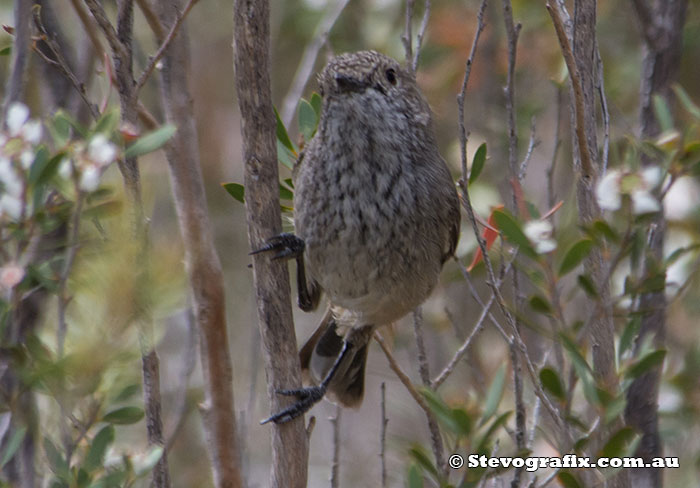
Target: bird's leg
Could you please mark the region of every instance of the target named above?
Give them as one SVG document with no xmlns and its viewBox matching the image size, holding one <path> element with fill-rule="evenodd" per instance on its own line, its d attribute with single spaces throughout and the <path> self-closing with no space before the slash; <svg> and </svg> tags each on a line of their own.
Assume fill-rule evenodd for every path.
<svg viewBox="0 0 700 488">
<path fill-rule="evenodd" d="M 344 341 L 343 346 L 338 356 L 323 380 L 318 386 L 314 386 L 297 389 L 276 390 L 278 394 L 297 397 L 297 402 L 266 419 L 260 422 L 263 424 L 272 421 L 278 424 L 287 422 L 305 413 L 312 408 L 312 406 L 321 400 L 325 394 L 330 383 L 344 360 L 350 351 L 352 346 L 348 341 Z"/>
<path fill-rule="evenodd" d="M 307 312 L 316 308 L 320 297 L 320 289 L 315 282 L 307 283 L 305 272 L 304 256 L 305 244 L 304 240 L 290 233 L 283 233 L 269 239 L 262 247 L 251 252 L 250 255 L 266 252 L 275 251 L 272 260 L 295 258 L 297 266 L 297 275 L 298 305 L 302 310 Z"/>
</svg>

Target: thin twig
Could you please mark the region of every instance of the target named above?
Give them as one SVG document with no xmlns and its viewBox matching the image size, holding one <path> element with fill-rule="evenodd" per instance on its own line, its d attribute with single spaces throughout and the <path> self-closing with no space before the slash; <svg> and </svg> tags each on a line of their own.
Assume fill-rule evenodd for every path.
<svg viewBox="0 0 700 488">
<path fill-rule="evenodd" d="M 412 28 L 412 23 L 415 1 L 413 0 L 407 0 L 406 3 L 404 32 L 401 39 L 404 48 L 406 63 L 407 67 L 413 72 L 413 63 L 412 65 L 413 56 L 412 41 L 413 43 Z"/>
<path fill-rule="evenodd" d="M 123 58 L 127 55 L 126 49 L 120 40 L 114 27 L 109 20 L 101 4 L 96 0 L 84 0 L 95 20 L 105 36 L 110 46 L 116 57 Z"/>
<path fill-rule="evenodd" d="M 598 75 L 598 81 L 596 86 L 601 106 L 601 110 L 603 119 L 604 133 L 603 148 L 601 166 L 601 176 L 605 175 L 608 166 L 610 145 L 610 116 L 604 86 L 604 73 L 602 60 L 599 48 L 596 42 L 596 63 Z"/>
<path fill-rule="evenodd" d="M 71 0 L 71 3 L 82 24 L 84 30 L 87 34 L 94 49 L 98 59 L 104 59 L 104 55 L 105 51 L 100 38 L 94 19 L 86 9 L 85 6 L 81 0 Z"/>
<path fill-rule="evenodd" d="M 44 43 L 48 48 L 55 59 L 52 59 L 47 56 L 39 49 L 35 47 L 35 51 L 47 62 L 58 68 L 71 83 L 87 107 L 93 119 L 97 120 L 99 113 L 95 105 L 90 102 L 85 93 L 85 85 L 79 81 L 72 71 L 55 40 L 47 33 L 38 10 L 34 11 L 34 22 L 36 27 L 42 35 Z"/>
<path fill-rule="evenodd" d="M 149 62 L 147 66 L 141 74 L 134 88 L 134 95 L 136 96 L 148 79 L 155 67 L 162 57 L 172 41 L 176 36 L 184 20 L 192 8 L 199 0 L 189 0 L 182 12 L 178 11 L 171 27 L 168 33 L 155 54 L 149 58 Z"/>
<path fill-rule="evenodd" d="M 534 116 L 531 118 L 530 135 L 528 146 L 525 157 L 519 166 L 518 174 L 517 176 L 519 180 L 523 180 L 525 176 L 529 162 L 530 162 L 532 154 L 535 148 L 539 145 L 540 141 L 536 140 L 536 120 Z"/>
<path fill-rule="evenodd" d="M 554 131 L 552 155 L 551 157 L 549 166 L 546 172 L 547 186 L 547 204 L 548 208 L 552 208 L 555 204 L 556 196 L 554 190 L 554 173 L 555 173 L 558 151 L 561 145 L 560 131 L 561 121 L 562 103 L 563 95 L 561 86 L 557 83 L 556 104 L 556 118 Z"/>
<path fill-rule="evenodd" d="M 416 38 L 416 44 L 415 51 L 413 55 L 412 65 L 412 69 L 413 73 L 416 73 L 421 49 L 428 23 L 430 15 L 431 7 L 431 0 L 425 0 L 424 12 L 418 32 Z"/>
<path fill-rule="evenodd" d="M 422 395 L 417 390 L 408 376 L 398 364 L 384 339 L 379 332 L 375 332 L 373 337 L 380 346 L 388 360 L 390 367 L 396 374 L 399 379 L 419 406 L 423 409 L 426 414 L 432 414 Z"/>
<path fill-rule="evenodd" d="M 340 443 L 340 424 L 342 409 L 340 405 L 336 405 L 335 416 L 329 419 L 333 426 L 333 450 L 331 471 L 330 484 L 331 488 L 338 488 L 339 484 L 339 475 Z"/>
<path fill-rule="evenodd" d="M 460 92 L 457 98 L 459 114 L 460 138 L 460 144 L 463 149 L 462 160 L 462 174 L 466 176 L 467 172 L 466 147 L 467 143 L 467 133 L 464 124 L 464 105 L 467 87 L 480 36 L 485 27 L 484 18 L 484 14 L 487 4 L 487 0 L 482 0 L 477 16 L 477 26 L 472 43 L 469 56 L 465 64 L 465 74 L 462 83 Z"/>
<path fill-rule="evenodd" d="M 502 329 L 492 316 L 490 310 L 495 300 L 493 293 L 486 304 L 481 303 L 480 297 L 476 293 L 475 298 L 480 305 L 482 310 L 480 316 L 470 334 L 455 353 L 452 358 L 435 379 L 431 383 L 431 388 L 436 389 L 447 379 L 469 348 L 475 336 L 483 329 L 483 325 L 487 317 L 488 317 L 496 323 L 498 328 L 502 331 Z M 513 263 L 512 259 L 507 265 L 506 274 Z M 466 269 L 460 264 L 460 268 L 466 273 Z M 502 278 L 498 284 L 499 288 L 502 282 Z M 507 337 L 503 331 L 504 338 Z"/>
<path fill-rule="evenodd" d="M 414 334 L 417 347 L 418 357 L 419 373 L 424 386 L 431 389 L 430 377 L 422 331 L 422 324 L 423 324 L 421 307 L 420 306 L 415 309 L 413 315 L 414 321 Z M 444 452 L 444 448 L 438 424 L 434 416 L 428 416 L 428 425 L 431 436 L 432 449 L 436 460 L 436 464 L 440 470 L 444 477 L 447 475 L 447 467 L 445 463 Z"/>
<path fill-rule="evenodd" d="M 388 422 L 388 418 L 386 416 L 386 400 L 385 391 L 386 389 L 385 382 L 381 382 L 381 416 L 380 439 L 380 449 L 381 473 L 382 487 L 386 488 L 386 465 L 385 458 L 386 438 L 386 434 Z"/>
<path fill-rule="evenodd" d="M 575 132 L 580 155 L 582 175 L 585 179 L 589 180 L 595 176 L 595 169 L 589 151 L 587 140 L 585 134 L 585 116 L 584 99 L 582 86 L 574 56 L 562 19 L 561 12 L 557 3 L 548 1 L 546 7 L 551 16 L 560 45 L 569 73 L 574 94 L 575 124 Z"/>
<path fill-rule="evenodd" d="M 282 104 L 282 119 L 286 127 L 289 126 L 293 119 L 299 101 L 306 85 L 313 72 L 313 69 L 321 49 L 327 41 L 330 32 L 341 14 L 349 2 L 349 0 L 338 0 L 332 8 L 328 9 L 324 16 L 318 24 L 313 40 L 305 49 L 289 90 Z"/>
</svg>

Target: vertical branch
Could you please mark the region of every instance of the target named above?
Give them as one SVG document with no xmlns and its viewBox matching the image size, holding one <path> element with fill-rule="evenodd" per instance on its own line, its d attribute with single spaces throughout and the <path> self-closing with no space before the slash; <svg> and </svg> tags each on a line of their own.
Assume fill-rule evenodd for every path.
<svg viewBox="0 0 700 488">
<path fill-rule="evenodd" d="M 574 164 L 577 176 L 576 185 L 579 220 L 584 225 L 600 217 L 600 210 L 595 199 L 595 184 L 601 171 L 598 155 L 595 92 L 602 76 L 599 70 L 602 66 L 597 57 L 596 28 L 596 3 L 588 0 L 575 0 L 571 31 L 572 39 L 570 43 L 562 17 L 568 17 L 561 3 L 548 1 L 547 7 L 552 18 L 569 74 L 572 88 L 571 116 L 573 128 Z M 594 375 L 599 385 L 614 396 L 618 392 L 618 378 L 615 361 L 614 327 L 609 286 L 603 255 L 600 248 L 594 248 L 584 262 L 584 269 L 597 286 L 599 295 L 587 333 L 592 349 Z M 621 419 L 617 419 L 601 430 L 594 439 L 592 449 L 597 450 L 605 439 L 621 427 Z M 617 488 L 629 486 L 628 473 L 623 470 L 610 480 L 610 487 Z"/>
<path fill-rule="evenodd" d="M 650 3 L 646 0 L 633 0 L 633 5 L 639 22 L 642 35 L 645 42 L 640 95 L 640 137 L 645 140 L 659 135 L 660 127 L 654 113 L 652 103 L 654 94 L 661 96 L 672 106 L 671 84 L 677 79 L 680 66 L 683 30 L 688 0 L 670 0 Z M 664 454 L 658 429 L 658 396 L 662 365 L 659 365 L 634 380 L 627 393 L 626 422 L 643 433 L 636 455 L 648 460 Z M 642 313 L 641 327 L 636 343 L 639 348 L 646 337 L 652 336 L 655 347 L 663 348 L 666 325 L 666 300 L 665 286 L 658 291 L 641 294 L 637 311 Z M 645 274 L 658 272 L 663 256 L 666 222 L 662 211 L 653 216 L 649 229 L 650 240 L 643 270 Z M 630 477 L 636 487 L 649 488 L 662 486 L 662 473 L 661 469 L 643 468 L 632 470 Z M 657 165 L 661 162 L 647 156 L 641 161 L 645 165 Z"/>
<path fill-rule="evenodd" d="M 385 382 L 382 382 L 381 387 L 381 415 L 380 438 L 380 453 L 379 453 L 381 464 L 381 484 L 382 488 L 386 488 L 386 468 L 385 457 L 386 435 L 388 420 L 386 416 L 386 391 Z"/>
<path fill-rule="evenodd" d="M 331 488 L 339 488 L 340 446 L 341 442 L 340 437 L 340 425 L 342 409 L 340 405 L 336 405 L 335 414 L 330 420 L 333 426 L 333 450 L 330 483 Z"/>
<path fill-rule="evenodd" d="M 23 100 L 29 62 L 31 34 L 31 14 L 32 2 L 28 0 L 15 0 L 14 5 L 14 41 L 12 47 L 12 55 L 10 72 L 5 89 L 5 96 L 2 109 L 1 120 L 6 120 L 7 111 L 10 105 L 14 102 Z"/>
<path fill-rule="evenodd" d="M 517 160 L 518 141 L 515 108 L 515 85 L 514 74 L 516 61 L 517 45 L 521 24 L 514 24 L 511 0 L 502 0 L 506 34 L 508 55 L 507 80 L 505 90 L 509 148 L 509 175 L 513 185 L 519 185 L 521 178 Z M 523 398 L 523 389 L 522 370 L 515 342 L 510 341 L 510 355 L 513 368 L 513 381 L 516 416 L 516 427 L 515 436 L 517 449 L 522 452 L 526 447 L 526 411 Z M 520 325 L 518 319 L 522 303 L 519 275 L 517 268 L 512 273 L 513 296 L 515 308 L 515 318 L 514 327 L 519 330 Z M 520 486 L 523 468 L 516 468 L 511 484 L 511 488 L 516 488 Z M 512 191 L 511 198 L 511 211 L 516 215 L 518 207 L 516 191 Z"/>
<path fill-rule="evenodd" d="M 241 487 L 240 450 L 237 442 L 232 383 L 233 379 L 225 312 L 225 298 L 222 268 L 214 245 L 198 151 L 199 144 L 193 114 L 192 100 L 187 80 L 190 71 L 189 42 L 186 29 L 183 24 L 176 36 L 168 36 L 169 43 L 164 52 L 160 80 L 161 98 L 167 120 L 177 126 L 178 132 L 166 147 L 174 201 L 185 251 L 185 259 L 190 285 L 195 321 L 201 337 L 201 360 L 205 382 L 206 402 L 201 409 L 216 487 Z M 154 3 L 160 23 L 166 33 L 185 15 L 177 13 L 183 7 L 179 0 L 165 0 Z M 165 46 L 166 34 L 161 32 L 157 41 Z"/>
<path fill-rule="evenodd" d="M 243 153 L 245 168 L 246 207 L 249 241 L 252 249 L 260 248 L 265 240 L 281 232 L 281 219 L 279 203 L 278 170 L 275 134 L 276 124 L 271 100 L 269 42 L 269 3 L 265 0 L 236 0 L 234 7 L 234 68 L 242 121 Z M 276 394 L 278 389 L 299 387 L 301 383 L 300 365 L 297 355 L 290 297 L 289 277 L 285 263 L 258 255 L 253 258 L 253 274 L 258 310 L 258 314 L 271 410 L 278 412 L 293 400 Z M 306 487 L 308 451 L 308 441 L 302 416 L 284 424 L 272 424 L 272 462 L 270 486 L 297 488 Z"/>
<path fill-rule="evenodd" d="M 96 0 L 84 0 L 110 45 L 114 67 L 114 78 L 119 94 L 122 122 L 134 126 L 138 126 L 138 102 L 133 73 L 133 27 L 134 21 L 133 0 L 119 0 L 117 7 L 117 25 L 115 29 L 110 22 L 101 4 Z M 149 444 L 163 447 L 163 453 L 152 473 L 153 484 L 157 487 L 170 487 L 170 480 L 163 428 L 159 378 L 159 360 L 153 343 L 152 330 L 152 322 L 149 303 L 139 301 L 135 306 L 143 322 L 140 326 L 139 339 L 141 350 L 144 403 L 148 440 Z M 123 179 L 131 214 L 132 235 L 138 247 L 133 263 L 137 273 L 134 279 L 137 287 L 148 286 L 150 270 L 149 253 L 150 246 L 146 219 L 142 199 L 140 175 L 137 158 L 132 157 L 117 161 Z"/>
<path fill-rule="evenodd" d="M 432 389 L 430 377 L 423 337 L 422 328 L 423 321 L 421 307 L 419 306 L 413 311 L 414 327 L 414 334 L 417 348 L 418 356 L 419 373 L 424 387 Z M 438 424 L 433 414 L 427 416 L 429 430 L 431 435 L 432 450 L 435 457 L 437 467 L 443 476 L 447 477 L 447 467 L 444 456 L 444 448 Z"/>
</svg>

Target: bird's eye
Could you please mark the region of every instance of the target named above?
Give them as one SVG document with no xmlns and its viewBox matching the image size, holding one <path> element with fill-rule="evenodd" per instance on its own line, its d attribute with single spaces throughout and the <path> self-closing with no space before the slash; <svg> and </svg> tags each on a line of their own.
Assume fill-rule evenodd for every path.
<svg viewBox="0 0 700 488">
<path fill-rule="evenodd" d="M 396 85 L 397 80 L 396 75 L 396 73 L 394 69 L 387 69 L 385 73 L 387 79 L 392 85 Z"/>
</svg>

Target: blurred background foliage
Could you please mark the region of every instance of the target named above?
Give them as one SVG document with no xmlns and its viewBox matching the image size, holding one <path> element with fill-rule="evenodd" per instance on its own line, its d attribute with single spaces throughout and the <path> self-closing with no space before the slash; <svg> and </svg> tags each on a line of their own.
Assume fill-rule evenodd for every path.
<svg viewBox="0 0 700 488">
<path fill-rule="evenodd" d="M 133 307 L 142 300 L 150 304 L 160 359 L 166 437 L 171 438 L 170 469 L 175 486 L 212 486 L 197 404 L 203 399 L 195 335 L 189 317 L 182 247 L 162 151 L 140 158 L 146 211 L 150 217 L 151 269 L 148 286 L 136 288 L 127 212 L 117 207 L 102 215 L 83 215 L 80 252 L 69 281 L 70 296 L 65 358 L 56 358 L 56 300 L 47 298 L 24 366 L 37 401 L 42 434 L 59 443 L 62 408 L 88 418 L 96 407 L 103 422 L 93 425 L 86 437 L 93 443 L 77 446 L 86 460 L 99 430 L 114 424 L 115 442 L 105 454 L 105 465 L 123 462 L 125 454 L 148 468 L 145 430 L 138 415 L 111 423 L 103 418 L 108 412 L 140 404 L 139 311 Z M 244 207 L 229 197 L 220 183 L 243 180 L 240 127 L 232 69 L 232 1 L 202 0 L 187 19 L 192 63 L 190 80 L 210 214 L 226 280 L 227 308 L 234 372 L 234 390 L 245 475 L 250 486 L 266 486 L 269 462 L 269 427 L 257 423 L 269 414 L 252 291 Z M 548 210 L 543 181 L 554 149 L 558 91 L 564 91 L 555 193 L 565 204 L 557 215 L 555 236 L 562 253 L 580 234 L 576 225 L 565 68 L 550 19 L 541 0 L 513 0 L 514 18 L 522 24 L 516 64 L 516 103 L 520 158 L 524 156 L 533 117 L 537 141 L 523 186 L 526 198 L 543 213 Z M 668 309 L 667 351 L 660 396 L 661 429 L 667 456 L 680 456 L 681 469 L 665 471 L 666 486 L 692 486 L 700 467 L 700 328 L 700 284 L 697 279 L 697 253 L 687 252 L 669 273 L 670 293 L 683 289 Z M 386 455 L 389 486 L 402 486 L 416 476 L 413 465 L 430 443 L 423 414 L 389 368 L 383 356 L 374 345 L 369 359 L 365 399 L 361 409 L 342 412 L 340 486 L 377 486 L 380 478 L 380 384 L 385 381 L 388 424 Z M 491 1 L 467 92 L 465 125 L 470 132 L 469 161 L 480 143 L 487 142 L 489 158 L 471 192 L 476 211 L 485 218 L 493 207 L 507 200 L 510 189 L 505 177 L 508 147 L 504 95 L 507 59 L 500 2 Z M 418 69 L 418 82 L 433 107 L 440 149 L 457 179 L 460 171 L 456 98 L 476 25 L 477 1 L 435 0 Z M 642 44 L 629 2 L 598 2 L 598 40 L 605 71 L 605 86 L 611 117 L 610 167 L 619 167 L 635 155 L 638 113 Z M 331 53 L 372 48 L 403 60 L 404 4 L 397 0 L 359 0 L 349 2 L 322 49 L 314 71 L 318 72 Z M 430 371 L 439 372 L 482 311 L 472 298 L 457 266 L 448 262 L 438 288 L 424 307 Z M 306 46 L 314 39 L 316 27 L 329 5 L 323 0 L 272 0 L 272 61 L 273 102 L 280 108 Z M 433 402 L 437 412 L 444 404 L 461 407 L 475 421 L 483 413 L 485 400 L 506 369 L 507 345 L 488 325 Z M 679 180 L 664 201 L 670 226 L 667 252 L 700 241 L 700 189 L 696 175 Z M 311 412 L 319 418 L 311 439 L 309 486 L 326 486 L 330 471 L 334 407 L 322 402 Z M 689 2 L 679 83 L 696 103 L 700 98 L 700 9 L 696 2 Z M 48 118 L 53 115 L 47 107 L 41 60 L 35 56 L 30 67 L 27 101 L 33 118 Z M 419 383 L 410 317 L 393 329 L 394 355 Z M 52 6 L 80 56 L 90 56 L 85 35 L 69 0 L 54 0 Z M 527 308 L 525 340 L 537 356 L 549 346 L 539 333 L 548 327 L 545 316 Z M 563 293 L 568 323 L 587 319 L 586 298 L 568 281 Z M 136 15 L 136 64 L 142 66 L 157 47 L 143 18 Z M 109 87 L 100 60 L 93 60 L 97 73 L 87 90 L 92 99 L 117 104 L 117 92 Z M 322 310 L 312 315 L 295 311 L 298 342 L 304 342 L 315 326 Z M 102 188 L 120 202 L 123 184 L 113 164 L 102 179 Z M 470 260 L 477 244 L 465 219 L 458 255 L 465 264 Z M 156 82 L 148 82 L 140 99 L 155 114 L 160 114 Z M 680 109 L 674 124 L 683 134 L 697 129 L 698 121 Z M 506 380 L 498 416 L 512 409 L 512 384 Z M 0 4 L 0 24 L 13 25 L 11 2 Z M 61 470 L 45 445 L 38 464 Z M 477 291 L 486 296 L 484 267 L 474 270 Z M 624 302 L 615 309 L 621 335 L 627 322 Z M 555 454 L 542 438 L 532 447 L 539 456 Z M 0 80 L 7 79 L 10 56 L 0 56 Z M 64 384 L 64 404 L 60 408 L 52 380 Z M 510 452 L 511 441 L 501 428 L 501 452 Z M 1 31 L 0 50 L 12 44 L 11 34 Z M 623 215 L 611 224 L 621 233 L 627 224 Z M 317 87 L 313 76 L 303 94 L 308 99 Z M 298 132 L 295 121 L 287 130 L 294 141 Z M 148 486 L 148 478 L 135 479 L 135 486 Z M 622 283 L 614 283 L 615 294 L 623 293 Z M 280 165 L 281 180 L 291 175 Z M 104 4 L 114 14 L 113 1 Z"/>
</svg>

